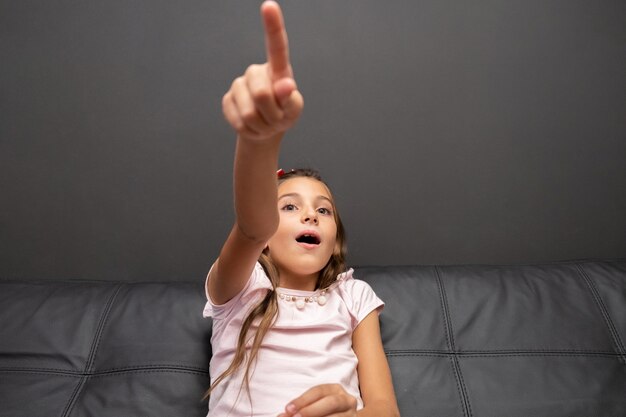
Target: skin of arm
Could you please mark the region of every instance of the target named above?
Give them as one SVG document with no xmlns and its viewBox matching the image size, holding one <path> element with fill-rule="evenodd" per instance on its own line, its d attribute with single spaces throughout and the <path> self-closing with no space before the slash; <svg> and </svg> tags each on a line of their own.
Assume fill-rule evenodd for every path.
<svg viewBox="0 0 626 417">
<path fill-rule="evenodd" d="M 276 178 L 275 170 L 279 141 L 275 144 L 254 144 L 238 138 L 236 149 L 234 176 L 234 186 L 236 221 L 209 276 L 208 288 L 212 301 L 219 304 L 226 302 L 239 292 L 250 275 L 258 258 L 266 243 L 275 231 L 278 225 Z"/>
<path fill-rule="evenodd" d="M 275 2 L 267 1 L 261 7 L 265 31 L 267 62 L 261 65 L 251 65 L 242 76 L 235 79 L 222 101 L 222 107 L 225 118 L 238 134 L 233 172 L 236 221 L 207 280 L 208 292 L 213 302 L 220 304 L 227 302 L 242 289 L 266 243 L 277 229 L 279 221 L 277 206 L 277 183 L 276 172 L 281 140 L 285 132 L 296 123 L 303 108 L 303 99 L 296 86 L 289 60 L 288 43 L 281 11 Z"/>
<path fill-rule="evenodd" d="M 391 374 L 383 348 L 377 312 L 373 311 L 358 325 L 353 334 L 353 348 L 358 359 L 358 365 L 357 369 L 361 394 L 364 406 L 361 410 L 356 410 L 357 402 L 355 398 L 347 393 L 340 384 L 329 384 L 317 385 L 289 403 L 278 417 L 400 417 L 392 382 Z"/>
<path fill-rule="evenodd" d="M 353 348 L 359 360 L 357 371 L 359 376 L 359 382 L 364 408 L 356 413 L 358 417 L 400 417 L 392 382 L 391 374 L 381 340 L 379 320 L 377 312 L 373 311 L 358 325 L 353 334 Z"/>
</svg>

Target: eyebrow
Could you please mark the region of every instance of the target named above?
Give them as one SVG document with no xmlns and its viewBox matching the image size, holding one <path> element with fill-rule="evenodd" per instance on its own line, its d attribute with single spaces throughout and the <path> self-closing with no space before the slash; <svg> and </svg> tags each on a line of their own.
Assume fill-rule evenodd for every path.
<svg viewBox="0 0 626 417">
<path fill-rule="evenodd" d="M 278 200 L 280 200 L 287 197 L 294 197 L 301 198 L 302 196 L 298 193 L 286 193 L 288 194 L 284 194 L 279 197 Z M 333 203 L 331 199 L 323 195 L 318 195 L 316 198 L 316 200 L 324 200 L 328 201 L 332 206 L 333 204 Z"/>
</svg>

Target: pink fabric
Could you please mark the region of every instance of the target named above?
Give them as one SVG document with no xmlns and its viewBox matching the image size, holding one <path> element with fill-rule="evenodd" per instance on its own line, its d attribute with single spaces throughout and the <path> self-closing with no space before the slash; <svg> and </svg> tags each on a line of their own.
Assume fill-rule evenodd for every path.
<svg viewBox="0 0 626 417">
<path fill-rule="evenodd" d="M 384 304 L 367 283 L 353 278 L 353 269 L 339 275 L 326 294 L 327 302 L 324 306 L 307 302 L 302 310 L 298 309 L 293 301 L 279 300 L 279 315 L 274 327 L 267 333 L 259 352 L 258 361 L 250 382 L 250 399 L 242 385 L 242 370 L 221 383 L 210 396 L 208 417 L 241 417 L 245 416 L 264 417 L 274 417 L 283 411 L 287 403 L 315 385 L 326 383 L 339 383 L 352 395 L 358 398 L 358 409 L 362 408 L 356 369 L 357 359 L 352 348 L 352 332 L 361 321 L 374 310 L 382 310 Z M 217 306 L 212 303 L 208 294 L 203 316 L 213 318 L 212 348 L 213 353 L 210 365 L 211 378 L 219 376 L 231 363 L 236 347 L 240 327 L 248 312 L 271 288 L 271 282 L 258 262 L 244 289 L 226 304 Z M 296 296 L 311 296 L 313 292 L 278 288 L 279 293 Z"/>
</svg>

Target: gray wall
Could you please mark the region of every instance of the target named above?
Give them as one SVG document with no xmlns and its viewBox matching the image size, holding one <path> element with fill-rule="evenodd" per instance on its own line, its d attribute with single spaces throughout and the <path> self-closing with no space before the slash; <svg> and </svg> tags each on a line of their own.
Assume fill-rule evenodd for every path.
<svg viewBox="0 0 626 417">
<path fill-rule="evenodd" d="M 284 142 L 281 167 L 312 166 L 320 169 L 333 188 L 349 234 L 350 264 L 511 263 L 626 256 L 626 4 L 621 0 L 448 1 L 296 0 L 283 3 L 297 80 L 306 100 L 303 118 Z M 232 223 L 231 167 L 235 137 L 221 117 L 220 97 L 247 65 L 265 59 L 258 2 L 199 0 L 76 1 L 1 1 L 0 8 L 0 278 L 75 278 L 140 280 L 203 279 Z"/>
</svg>

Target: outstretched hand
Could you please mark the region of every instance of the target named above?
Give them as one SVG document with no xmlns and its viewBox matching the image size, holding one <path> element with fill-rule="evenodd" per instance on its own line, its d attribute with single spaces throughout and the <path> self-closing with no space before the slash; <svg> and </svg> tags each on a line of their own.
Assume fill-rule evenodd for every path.
<svg viewBox="0 0 626 417">
<path fill-rule="evenodd" d="M 322 384 L 314 387 L 308 390 L 299 397 L 290 402 L 286 407 L 285 412 L 277 417 L 356 417 L 356 410 L 357 402 L 356 398 L 347 393 L 341 385 L 337 384 Z"/>
<path fill-rule="evenodd" d="M 283 133 L 295 124 L 301 113 L 303 106 L 303 98 L 297 88 L 289 58 L 288 40 L 280 7 L 275 1 L 269 0 L 262 3 L 261 10 L 265 31 L 265 39 L 267 62 L 263 64 L 249 66 L 243 75 L 234 80 L 229 90 L 224 96 L 222 102 L 223 112 L 226 119 L 242 138 L 260 140 L 271 138 Z"/>
</svg>

